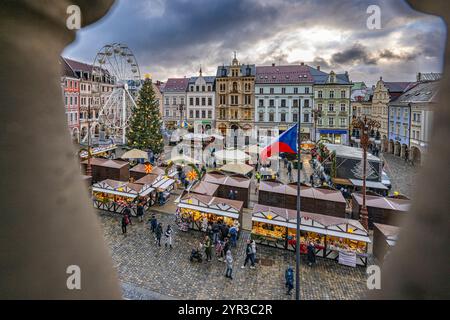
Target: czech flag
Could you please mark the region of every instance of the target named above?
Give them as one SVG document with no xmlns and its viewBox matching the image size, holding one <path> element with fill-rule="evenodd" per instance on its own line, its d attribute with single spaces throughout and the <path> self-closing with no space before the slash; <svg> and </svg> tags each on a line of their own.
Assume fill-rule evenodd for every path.
<svg viewBox="0 0 450 320">
<path fill-rule="evenodd" d="M 260 153 L 260 157 L 263 162 L 268 158 L 277 153 L 283 152 L 296 154 L 298 150 L 297 147 L 298 128 L 298 124 L 296 124 L 290 128 L 277 137 L 271 144 L 262 149 Z"/>
</svg>

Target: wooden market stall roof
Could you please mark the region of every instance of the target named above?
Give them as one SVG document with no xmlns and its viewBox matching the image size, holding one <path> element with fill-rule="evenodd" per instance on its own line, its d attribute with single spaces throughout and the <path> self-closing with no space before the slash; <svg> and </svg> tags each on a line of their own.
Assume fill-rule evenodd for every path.
<svg viewBox="0 0 450 320">
<path fill-rule="evenodd" d="M 378 223 L 374 223 L 374 225 L 385 237 L 389 245 L 394 245 L 397 240 L 400 230 L 400 228 L 396 226 L 389 225 Z"/>
<path fill-rule="evenodd" d="M 148 174 L 135 181 L 136 184 L 153 184 L 153 183 L 158 177 L 158 175 L 152 174 Z"/>
<path fill-rule="evenodd" d="M 212 183 L 211 183 L 204 181 L 199 181 L 192 185 L 189 189 L 189 191 L 195 193 L 203 195 L 214 196 L 216 193 L 219 187 L 219 185 Z"/>
<path fill-rule="evenodd" d="M 146 173 L 146 168 L 145 164 L 138 164 L 129 170 L 131 171 L 129 172 Z M 164 174 L 165 174 L 165 170 L 164 169 L 157 166 L 152 166 L 152 169 L 150 173 L 149 174 L 159 175 Z"/>
<path fill-rule="evenodd" d="M 174 183 L 175 185 L 175 180 L 171 178 L 161 175 L 155 179 L 155 180 L 152 185 L 153 188 L 165 191 L 166 190 L 173 186 Z"/>
<path fill-rule="evenodd" d="M 100 182 L 93 185 L 92 190 L 94 192 L 102 192 L 104 193 L 134 198 L 138 196 L 146 196 L 155 189 L 150 185 L 139 184 L 108 179 Z"/>
<path fill-rule="evenodd" d="M 99 166 L 119 169 L 129 165 L 129 163 L 125 161 L 118 160 L 114 160 L 99 158 L 91 158 L 90 162 L 92 166 Z M 83 163 L 81 164 L 87 164 L 89 160 L 85 160 L 81 162 Z"/>
<path fill-rule="evenodd" d="M 198 211 L 226 216 L 236 219 L 238 219 L 243 207 L 243 203 L 242 201 L 226 199 L 212 196 L 189 193 L 182 197 L 178 204 L 178 208 L 182 208 L 196 210 Z"/>
<path fill-rule="evenodd" d="M 346 203 L 345 199 L 340 191 L 336 190 L 321 188 L 315 188 L 308 186 L 302 184 L 300 188 L 300 196 L 302 197 L 337 202 Z M 284 184 L 280 182 L 272 181 L 261 181 L 260 184 L 259 190 L 269 192 L 275 193 L 284 194 L 295 196 L 297 195 L 297 184 Z"/>
<path fill-rule="evenodd" d="M 220 172 L 221 171 L 227 172 L 240 174 L 242 175 L 246 175 L 255 169 L 253 168 L 255 167 L 246 164 L 244 163 L 228 163 L 219 168 Z"/>
<path fill-rule="evenodd" d="M 369 207 L 399 211 L 404 211 L 404 212 L 408 211 L 411 205 L 411 201 L 407 199 L 401 199 L 388 197 L 384 197 L 371 195 L 366 195 L 366 206 Z M 352 197 L 356 200 L 358 204 L 362 206 L 363 198 L 362 194 L 358 193 L 352 193 Z"/>
<path fill-rule="evenodd" d="M 355 220 L 301 211 L 300 230 L 314 232 L 332 236 L 367 242 L 371 242 L 368 233 L 364 228 L 359 221 Z M 295 229 L 297 220 L 296 218 L 297 212 L 294 210 L 256 204 L 253 209 L 252 214 L 252 220 L 286 227 Z"/>
<path fill-rule="evenodd" d="M 250 179 L 249 179 L 245 177 L 235 175 L 229 176 L 219 172 L 215 171 L 213 172 L 209 172 L 204 175 L 203 180 L 203 181 L 216 184 L 229 186 L 248 189 L 250 186 Z"/>
</svg>

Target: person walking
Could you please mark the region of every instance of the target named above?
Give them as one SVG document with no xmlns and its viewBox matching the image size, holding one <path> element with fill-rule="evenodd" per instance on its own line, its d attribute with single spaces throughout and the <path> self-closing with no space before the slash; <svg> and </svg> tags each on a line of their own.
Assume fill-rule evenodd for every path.
<svg viewBox="0 0 450 320">
<path fill-rule="evenodd" d="M 255 268 L 254 263 L 252 259 L 252 249 L 251 245 L 250 240 L 247 240 L 246 253 L 246 257 L 244 263 L 241 267 L 243 269 L 244 269 L 249 261 L 250 261 L 251 265 L 250 264 L 250 269 L 254 269 Z"/>
<path fill-rule="evenodd" d="M 170 249 L 172 249 L 172 233 L 173 231 L 170 225 L 168 225 L 165 234 L 165 247 L 167 248 L 169 244 Z"/>
<path fill-rule="evenodd" d="M 122 233 L 125 237 L 127 233 L 127 225 L 129 224 L 129 220 L 128 215 L 124 214 L 123 215 L 121 221 L 121 225 Z"/>
<path fill-rule="evenodd" d="M 160 222 L 157 226 L 155 233 L 155 243 L 159 245 L 157 246 L 161 246 L 161 239 L 163 231 L 162 225 Z"/>
<path fill-rule="evenodd" d="M 252 255 L 252 264 L 255 265 L 256 261 L 256 244 L 255 240 L 253 240 L 251 241 Z"/>
<path fill-rule="evenodd" d="M 287 269 L 285 271 L 285 285 L 287 289 L 287 295 L 291 295 L 291 292 L 293 288 L 294 277 L 294 273 L 292 267 L 289 265 Z"/>
<path fill-rule="evenodd" d="M 139 220 L 139 222 L 143 222 L 144 211 L 144 207 L 142 203 L 143 202 L 139 202 L 137 205 L 137 216 Z"/>
<path fill-rule="evenodd" d="M 150 221 L 150 226 L 152 234 L 153 233 L 156 231 L 158 225 L 156 216 L 154 215 L 156 214 L 152 214 Z"/>
<path fill-rule="evenodd" d="M 225 257 L 226 267 L 226 272 L 225 277 L 229 278 L 231 280 L 233 279 L 232 275 L 233 267 L 233 258 L 230 250 L 229 249 L 226 253 L 226 259 Z"/>
<path fill-rule="evenodd" d="M 220 229 L 218 224 L 216 223 L 218 222 L 214 222 L 212 225 L 213 239 L 213 243 L 214 245 L 217 244 L 217 243 L 219 239 L 219 235 Z"/>
<path fill-rule="evenodd" d="M 310 181 L 311 187 L 314 187 L 314 176 L 313 172 L 310 176 Z"/>
<path fill-rule="evenodd" d="M 223 248 L 224 242 L 218 240 L 214 246 L 215 250 L 216 258 L 220 261 L 222 260 L 223 252 Z"/>
<path fill-rule="evenodd" d="M 222 245 L 222 249 L 220 253 L 220 258 L 217 260 L 222 261 L 226 262 L 225 261 L 224 258 L 227 251 L 230 250 L 231 250 L 230 242 L 228 238 L 229 237 L 226 237 L 223 242 Z"/>
<path fill-rule="evenodd" d="M 230 237 L 231 246 L 234 247 L 236 247 L 237 237 L 237 230 L 235 226 L 232 226 L 229 231 Z"/>
<path fill-rule="evenodd" d="M 204 246 L 205 250 L 206 260 L 208 262 L 212 260 L 212 242 L 209 236 L 207 234 L 205 237 Z"/>
<path fill-rule="evenodd" d="M 307 256 L 308 264 L 310 267 L 314 264 L 316 259 L 315 258 L 315 248 L 313 242 L 309 242 L 308 246 L 307 247 Z"/>
</svg>

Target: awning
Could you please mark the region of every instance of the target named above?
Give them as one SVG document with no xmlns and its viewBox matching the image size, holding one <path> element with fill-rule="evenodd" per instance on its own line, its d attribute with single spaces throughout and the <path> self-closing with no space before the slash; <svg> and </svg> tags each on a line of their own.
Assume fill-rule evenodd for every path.
<svg viewBox="0 0 450 320">
<path fill-rule="evenodd" d="M 331 129 L 320 129 L 319 132 L 321 134 L 347 134 L 348 132 L 347 130 Z"/>
<path fill-rule="evenodd" d="M 96 192 L 100 192 L 110 194 L 127 197 L 135 199 L 133 198 L 135 198 L 139 195 L 138 194 L 134 194 L 123 192 L 112 190 L 95 187 L 93 187 L 92 191 Z"/>
<path fill-rule="evenodd" d="M 188 204 L 180 202 L 179 201 L 178 206 L 179 208 L 183 208 L 187 209 L 196 210 L 202 212 L 209 213 L 217 215 L 226 216 L 235 219 L 239 219 L 239 214 L 230 212 L 227 212 L 215 209 L 204 207 L 193 205 Z"/>
<path fill-rule="evenodd" d="M 388 188 L 383 184 L 381 182 L 371 181 L 366 180 L 366 187 L 369 188 L 375 189 L 388 190 Z M 363 180 L 355 179 L 349 179 L 351 183 L 355 186 L 362 187 L 363 185 Z"/>
</svg>

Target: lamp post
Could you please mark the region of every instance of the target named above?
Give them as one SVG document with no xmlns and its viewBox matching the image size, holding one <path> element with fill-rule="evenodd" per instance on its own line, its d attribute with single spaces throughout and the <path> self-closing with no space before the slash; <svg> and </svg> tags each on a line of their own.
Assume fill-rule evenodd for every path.
<svg viewBox="0 0 450 320">
<path fill-rule="evenodd" d="M 370 132 L 374 132 L 375 129 L 379 129 L 381 125 L 378 121 L 372 119 L 368 119 L 365 115 L 363 119 L 359 118 L 354 118 L 352 122 L 352 128 L 357 129 L 355 132 L 356 136 L 354 140 L 355 142 L 359 143 L 363 150 L 363 202 L 362 207 L 360 210 L 360 220 L 362 225 L 368 230 L 368 213 L 366 205 L 366 185 L 367 163 L 367 149 L 371 141 L 375 141 L 375 136 L 369 136 Z M 378 136 L 379 138 L 379 131 Z"/>
<path fill-rule="evenodd" d="M 317 142 L 317 125 L 316 123 L 318 119 L 319 118 L 323 115 L 322 114 L 321 110 L 314 109 L 312 112 L 313 112 L 314 126 L 314 142 Z"/>
<path fill-rule="evenodd" d="M 178 109 L 180 113 L 180 127 L 182 126 L 183 120 L 183 116 L 184 104 L 181 103 L 178 107 Z"/>
<path fill-rule="evenodd" d="M 87 142 L 87 150 L 88 154 L 86 170 L 86 175 L 88 176 L 92 176 L 91 159 L 91 149 L 90 145 L 91 139 L 91 129 L 90 125 L 91 117 L 91 113 L 90 102 L 88 102 L 88 130 L 87 135 L 88 133 Z"/>
<path fill-rule="evenodd" d="M 296 300 L 300 300 L 300 230 L 301 210 L 300 212 L 301 206 L 301 199 L 300 194 L 301 186 L 300 181 L 301 175 L 300 171 L 301 165 L 301 107 L 299 103 L 299 110 L 297 120 L 297 197 L 296 210 L 297 208 L 296 217 L 296 278 L 295 282 L 296 286 Z"/>
</svg>

